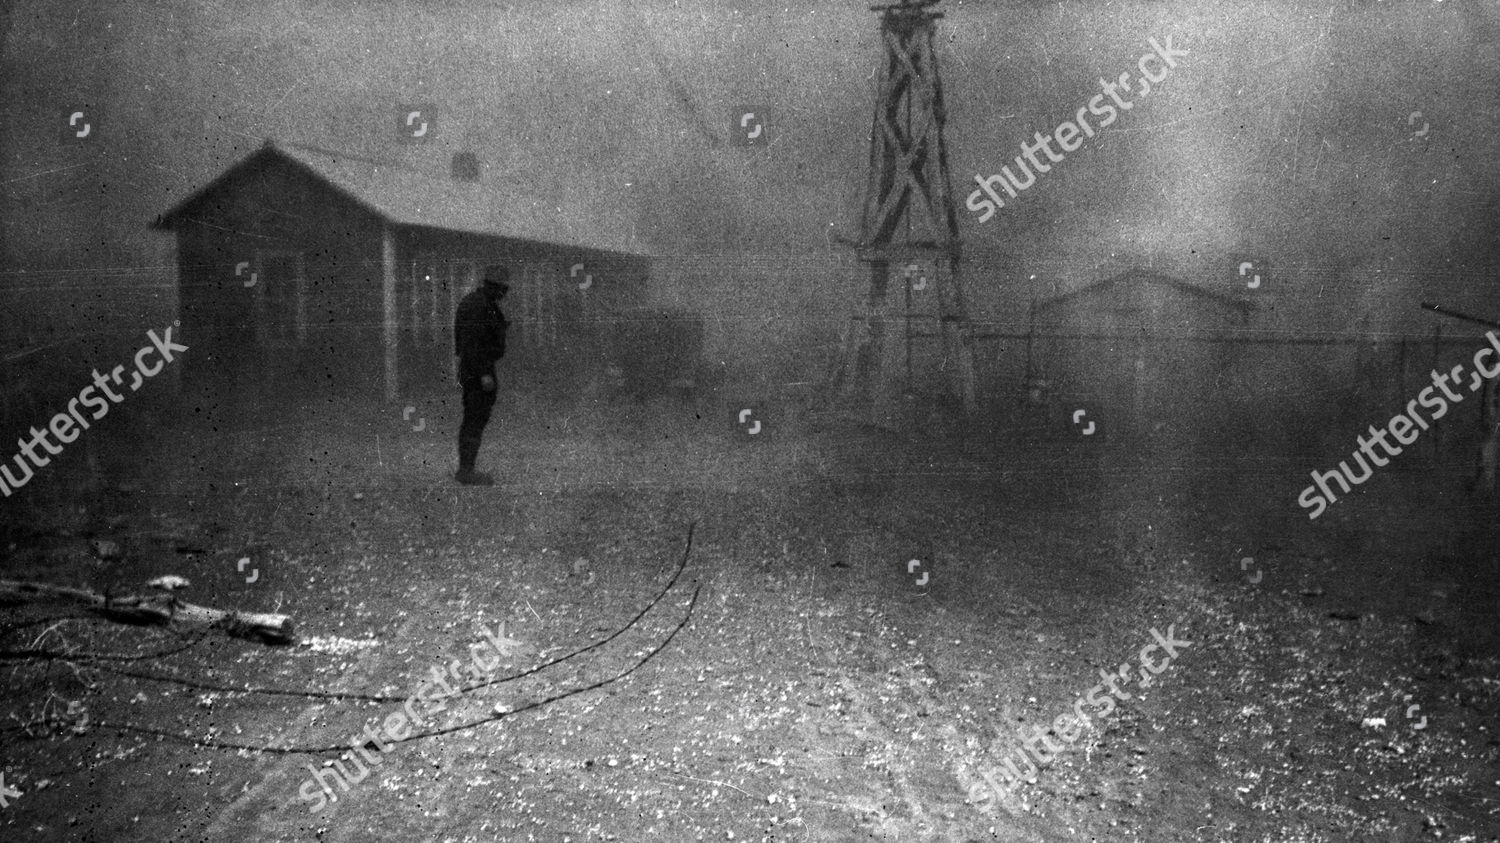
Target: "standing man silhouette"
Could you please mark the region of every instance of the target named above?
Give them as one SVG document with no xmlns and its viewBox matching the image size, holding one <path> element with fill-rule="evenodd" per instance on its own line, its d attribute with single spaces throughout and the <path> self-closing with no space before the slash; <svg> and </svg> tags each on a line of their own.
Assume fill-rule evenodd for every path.
<svg viewBox="0 0 1500 843">
<path fill-rule="evenodd" d="M 458 434 L 459 467 L 454 478 L 463 485 L 494 485 L 492 476 L 474 469 L 484 432 L 496 400 L 495 364 L 504 354 L 508 323 L 498 305 L 508 290 L 509 269 L 499 264 L 485 267 L 482 284 L 461 299 L 455 316 L 455 342 L 459 365 L 458 376 L 462 390 L 463 420 Z"/>
</svg>

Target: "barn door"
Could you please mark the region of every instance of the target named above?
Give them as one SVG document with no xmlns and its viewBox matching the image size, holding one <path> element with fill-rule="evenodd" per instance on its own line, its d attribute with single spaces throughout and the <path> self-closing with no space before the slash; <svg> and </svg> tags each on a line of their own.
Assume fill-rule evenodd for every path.
<svg viewBox="0 0 1500 843">
<path fill-rule="evenodd" d="M 406 316 L 404 320 L 412 347 L 428 354 L 435 344 L 439 332 L 438 321 L 438 292 L 445 274 L 445 267 L 435 255 L 427 254 L 412 260 L 410 282 L 407 289 Z"/>
<path fill-rule="evenodd" d="M 443 383 L 444 375 L 443 342 L 449 334 L 444 327 L 447 296 L 448 269 L 446 260 L 432 252 L 422 252 L 411 258 L 398 278 L 397 297 L 402 392 L 408 394 L 429 391 Z"/>
<path fill-rule="evenodd" d="M 260 398 L 267 398 L 290 378 L 298 374 L 303 364 L 301 353 L 307 342 L 307 285 L 303 254 L 299 251 L 277 250 L 255 250 L 253 271 L 248 281 L 250 296 L 255 350 L 241 358 L 242 363 L 253 365 L 244 382 L 258 392 Z"/>
<path fill-rule="evenodd" d="M 307 332 L 306 303 L 306 280 L 303 253 L 295 251 L 257 250 L 256 255 L 256 271 L 251 277 L 256 341 L 261 349 L 275 351 L 301 347 L 306 344 Z"/>
</svg>

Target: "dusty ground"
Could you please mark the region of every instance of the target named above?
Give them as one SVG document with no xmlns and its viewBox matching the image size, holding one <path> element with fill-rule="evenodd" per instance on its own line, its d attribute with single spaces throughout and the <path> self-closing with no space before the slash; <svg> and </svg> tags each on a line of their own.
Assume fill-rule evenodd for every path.
<svg viewBox="0 0 1500 843">
<path fill-rule="evenodd" d="M 1171 451 L 1140 458 L 1115 442 L 1066 436 L 1020 446 L 1006 433 L 935 442 L 779 414 L 758 438 L 736 432 L 732 411 L 665 404 L 580 413 L 506 396 L 484 452 L 501 485 L 459 489 L 451 481 L 453 409 L 431 401 L 403 422 L 401 408 L 182 411 L 101 435 L 102 481 L 89 483 L 76 457 L 7 502 L 1 575 L 130 591 L 160 573 L 189 577 L 192 602 L 291 613 L 305 642 L 289 649 L 105 623 L 54 608 L 0 609 L 0 649 L 70 653 L 73 660 L 3 657 L 3 781 L 22 793 L 0 812 L 4 840 L 812 840 L 1486 841 L 1500 839 L 1500 686 L 1495 509 L 1472 503 L 1454 474 L 1395 464 L 1314 523 L 1295 505 L 1303 461 Z M 237 693 L 123 676 L 108 667 L 213 685 L 409 695 L 433 665 L 457 658 L 500 620 L 524 645 L 504 670 L 517 673 L 620 631 L 668 583 L 693 526 L 693 544 L 680 580 L 653 609 L 608 645 L 535 674 L 470 693 L 432 725 L 460 724 L 625 672 L 692 615 L 662 652 L 624 679 L 480 726 L 392 747 L 371 775 L 317 814 L 297 794 L 310 769 L 337 757 L 208 749 L 104 726 L 123 723 L 188 737 L 281 747 L 342 745 L 397 705 Z M 1116 712 L 1013 792 L 997 793 L 999 758 L 1019 745 L 1017 730 L 1050 721 L 1169 626 L 1190 643 L 1148 689 L 1129 684 Z M 126 662 L 83 659 L 84 654 L 151 654 L 185 645 L 181 653 Z M 100 559 L 90 540 L 117 542 L 121 558 Z"/>
</svg>

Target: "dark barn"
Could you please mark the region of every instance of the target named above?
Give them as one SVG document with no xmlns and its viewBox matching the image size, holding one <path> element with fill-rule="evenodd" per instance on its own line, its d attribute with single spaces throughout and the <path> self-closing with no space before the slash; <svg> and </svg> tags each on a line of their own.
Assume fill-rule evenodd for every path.
<svg viewBox="0 0 1500 843">
<path fill-rule="evenodd" d="M 1086 425 L 1089 417 L 1112 433 L 1138 437 L 1171 432 L 1176 442 L 1190 432 L 1215 430 L 1212 420 L 1222 415 L 1219 385 L 1231 374 L 1252 306 L 1247 302 L 1151 271 L 1132 270 L 1037 304 L 1034 328 L 1033 363 L 1048 381 L 1058 407 L 1070 414 L 1081 408 L 1086 412 L 1077 423 Z"/>
<path fill-rule="evenodd" d="M 301 386 L 392 400 L 451 383 L 453 368 L 453 313 L 460 298 L 477 284 L 482 267 L 497 262 L 511 269 L 511 291 L 504 307 L 512 324 L 506 368 L 519 382 L 556 387 L 592 376 L 602 369 L 605 332 L 598 329 L 612 317 L 639 304 L 645 292 L 650 262 L 602 227 L 591 237 L 569 227 L 553 209 L 523 199 L 504 185 L 483 181 L 477 159 L 466 153 L 455 154 L 451 173 L 441 174 L 304 147 L 291 149 L 269 142 L 155 220 L 154 227 L 177 235 L 182 338 L 194 349 L 183 374 L 187 386 L 215 384 L 245 397 Z"/>
</svg>

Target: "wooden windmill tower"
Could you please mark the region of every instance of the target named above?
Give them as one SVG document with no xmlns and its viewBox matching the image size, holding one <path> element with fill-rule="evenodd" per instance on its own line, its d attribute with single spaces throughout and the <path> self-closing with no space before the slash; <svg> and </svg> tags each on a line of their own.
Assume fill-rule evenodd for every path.
<svg viewBox="0 0 1500 843">
<path fill-rule="evenodd" d="M 933 44 L 934 22 L 944 15 L 932 9 L 939 0 L 905 0 L 871 8 L 880 13 L 885 60 L 881 68 L 871 138 L 869 173 L 862 212 L 860 240 L 854 245 L 859 258 L 870 266 L 870 292 L 851 322 L 831 396 L 865 410 L 877 425 L 898 415 L 903 403 L 916 397 L 953 399 L 967 412 L 975 407 L 975 384 L 971 339 L 960 276 L 960 245 L 943 131 L 946 115 Z M 893 277 L 902 286 L 892 290 Z"/>
</svg>

